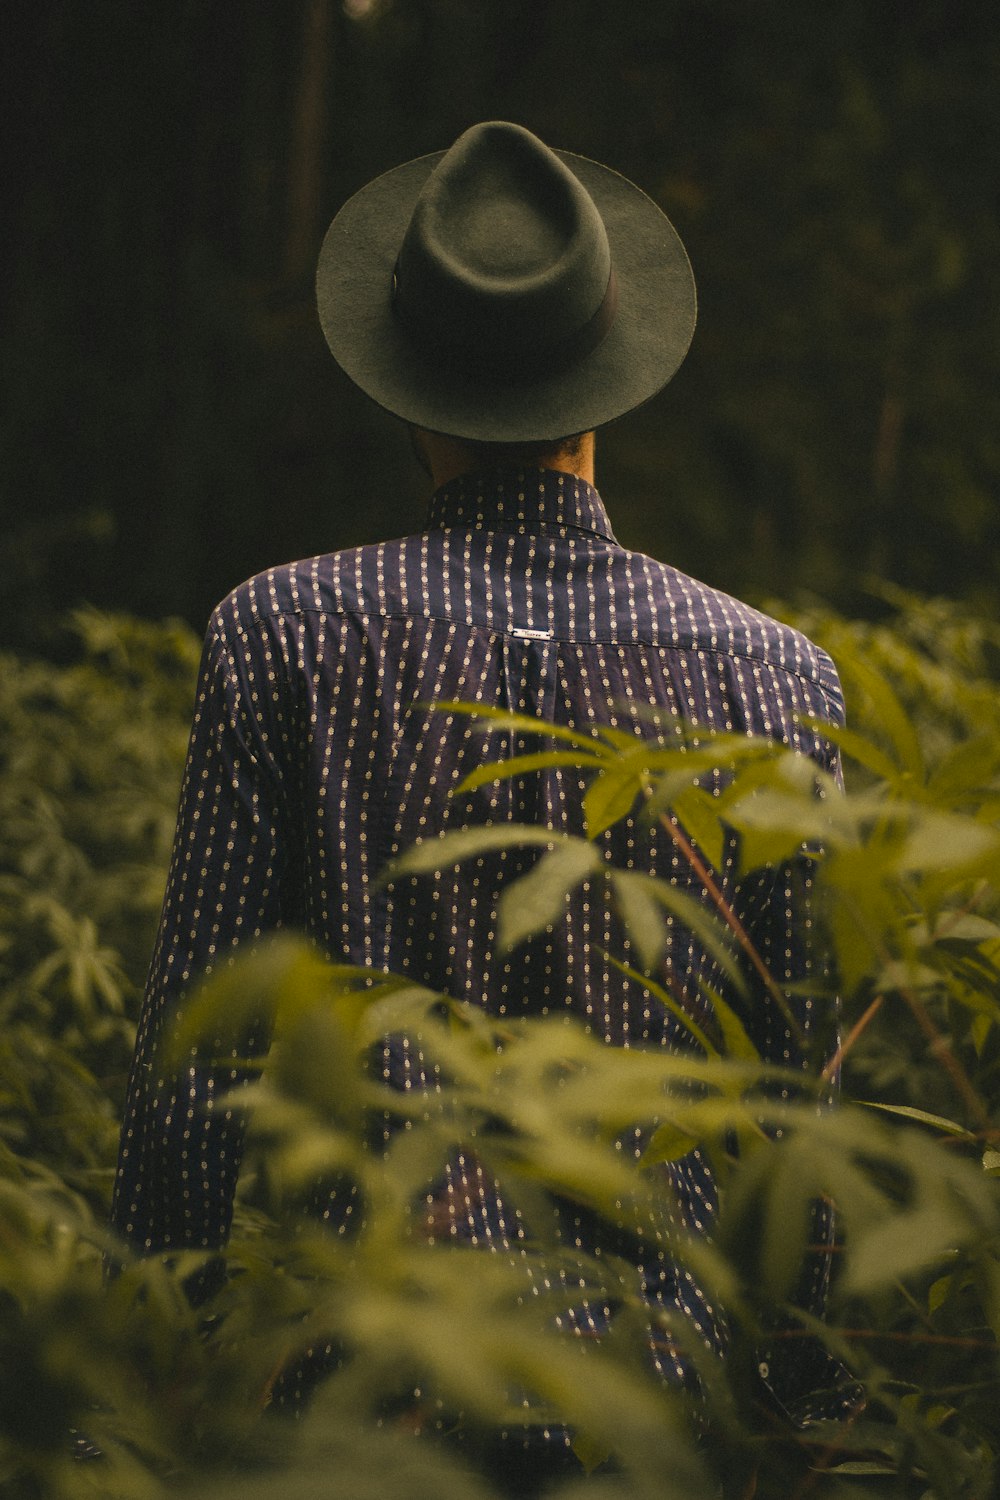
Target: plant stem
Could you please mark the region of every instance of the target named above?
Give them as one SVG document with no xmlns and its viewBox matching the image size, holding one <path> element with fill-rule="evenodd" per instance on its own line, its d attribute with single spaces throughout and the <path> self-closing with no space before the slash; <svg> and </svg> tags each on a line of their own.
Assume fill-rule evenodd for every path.
<svg viewBox="0 0 1000 1500">
<path fill-rule="evenodd" d="M 851 1029 L 823 1070 L 821 1077 L 822 1081 L 829 1081 L 835 1076 L 845 1057 L 870 1023 L 884 1002 L 884 996 L 878 995 L 870 1004 L 864 1013 Z"/>
<path fill-rule="evenodd" d="M 674 819 L 666 814 L 659 814 L 659 821 L 687 861 L 763 983 L 768 993 L 778 1006 L 799 1046 L 804 1046 L 805 1038 L 784 994 L 775 981 L 738 917 L 713 878 L 708 868 L 698 855 L 684 832 Z"/>
<path fill-rule="evenodd" d="M 954 1053 L 947 1038 L 938 1031 L 926 1008 L 911 990 L 904 988 L 899 991 L 929 1043 L 929 1050 L 939 1061 L 947 1073 L 981 1129 L 985 1140 L 989 1141 L 999 1139 L 1000 1131 L 993 1126 L 986 1108 Z"/>
</svg>

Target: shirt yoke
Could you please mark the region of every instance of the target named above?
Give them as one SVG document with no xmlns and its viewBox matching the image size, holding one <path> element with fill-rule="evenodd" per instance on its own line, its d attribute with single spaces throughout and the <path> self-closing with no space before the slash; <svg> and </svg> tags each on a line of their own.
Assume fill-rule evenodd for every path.
<svg viewBox="0 0 1000 1500">
<path fill-rule="evenodd" d="M 569 643 L 634 645 L 744 660 L 753 665 L 792 675 L 821 691 L 834 721 L 843 720 L 843 698 L 836 670 L 829 656 L 796 629 L 657 560 L 618 545 L 598 491 L 576 477 L 538 470 L 498 476 L 468 476 L 439 489 L 432 498 L 427 530 L 406 537 L 317 556 L 268 569 L 238 586 L 219 606 L 213 618 L 222 640 L 249 633 L 263 622 L 308 614 L 355 617 L 363 621 L 394 618 L 450 622 L 499 636 Z"/>
</svg>

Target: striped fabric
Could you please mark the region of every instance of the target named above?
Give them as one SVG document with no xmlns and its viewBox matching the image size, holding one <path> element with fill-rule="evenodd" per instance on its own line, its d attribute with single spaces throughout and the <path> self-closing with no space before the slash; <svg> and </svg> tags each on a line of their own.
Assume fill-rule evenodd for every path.
<svg viewBox="0 0 1000 1500">
<path fill-rule="evenodd" d="M 283 926 L 307 932 L 333 959 L 405 974 L 506 1017 L 571 1012 L 609 1044 L 678 1048 L 686 1035 L 641 983 L 626 979 L 602 954 L 631 954 L 600 882 L 584 882 L 567 901 L 564 922 L 506 955 L 496 952 L 497 894 L 539 857 L 536 849 L 489 852 L 438 874 L 376 884 L 385 863 L 417 840 L 465 825 L 517 821 L 583 834 L 584 774 L 565 766 L 455 794 L 456 786 L 478 764 L 546 744 L 433 707 L 459 699 L 517 710 L 545 723 L 612 726 L 670 740 L 681 720 L 715 730 L 772 736 L 837 772 L 834 749 L 802 720 L 842 721 L 842 699 L 833 663 L 801 634 L 616 542 L 599 494 L 573 475 L 532 470 L 461 478 L 435 493 L 424 533 L 273 569 L 238 587 L 215 611 L 208 629 L 172 867 L 139 1030 L 122 1136 L 113 1218 L 123 1236 L 142 1251 L 221 1245 L 229 1229 L 241 1144 L 239 1123 L 211 1102 L 239 1076 L 225 1069 L 169 1076 L 158 1051 L 165 1024 L 193 984 L 245 942 Z M 808 873 L 771 870 L 739 885 L 733 843 L 715 874 L 778 983 L 800 985 L 790 998 L 805 1037 L 835 1032 L 828 1009 L 800 988 L 811 972 Z M 711 1170 L 697 1151 L 664 1170 L 664 1218 L 642 1249 L 640 1270 L 649 1300 L 688 1317 L 711 1349 L 724 1346 L 724 1320 L 665 1250 L 672 1222 L 708 1231 L 717 1207 Z M 439 1232 L 516 1254 L 525 1246 L 525 1227 L 474 1158 L 457 1155 L 430 1207 Z M 665 832 L 627 818 L 603 836 L 606 858 L 621 868 L 666 875 L 703 898 L 691 871 Z M 698 1015 L 703 984 L 731 988 L 696 938 L 676 928 L 662 975 Z M 801 1067 L 802 1055 L 765 988 L 751 974 L 747 1029 L 766 1058 Z M 425 1084 L 420 1055 L 386 1045 L 385 1074 L 404 1090 Z M 582 1299 L 571 1318 L 581 1332 L 600 1333 L 611 1311 Z M 652 1340 L 653 1357 L 667 1379 L 684 1378 L 684 1361 L 664 1340 Z M 825 1266 L 820 1256 L 803 1295 L 814 1309 L 823 1305 Z M 813 1376 L 792 1368 L 781 1384 L 788 1401 L 805 1395 Z M 343 1233 L 356 1210 L 351 1200 L 329 1203 L 326 1216 Z M 584 1244 L 583 1225 L 560 1209 L 562 1238 Z"/>
</svg>

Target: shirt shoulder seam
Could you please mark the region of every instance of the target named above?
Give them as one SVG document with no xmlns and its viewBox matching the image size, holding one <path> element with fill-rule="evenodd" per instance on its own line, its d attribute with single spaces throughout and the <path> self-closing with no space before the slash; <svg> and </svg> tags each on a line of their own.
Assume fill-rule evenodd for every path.
<svg viewBox="0 0 1000 1500">
<path fill-rule="evenodd" d="M 822 657 L 826 657 L 835 673 L 835 666 L 830 657 L 813 643 L 808 643 L 820 658 L 815 672 L 809 672 L 776 660 L 766 652 L 755 653 L 738 647 L 727 648 L 692 642 L 628 638 L 601 637 L 581 639 L 555 634 L 544 639 L 566 645 L 635 645 L 657 650 L 687 651 L 698 654 L 746 661 L 793 677 L 820 690 L 828 704 L 833 705 L 833 699 L 824 677 Z M 255 606 L 249 619 L 240 618 L 240 627 L 261 626 L 270 621 L 316 614 L 346 618 L 429 621 L 482 630 L 491 634 L 521 639 L 516 630 L 476 623 L 470 624 L 466 619 L 433 611 L 367 610 L 335 604 L 323 605 L 301 604 L 265 610 Z M 230 656 L 229 645 L 220 640 L 220 644 Z M 790 631 L 795 627 L 782 626 Z"/>
</svg>

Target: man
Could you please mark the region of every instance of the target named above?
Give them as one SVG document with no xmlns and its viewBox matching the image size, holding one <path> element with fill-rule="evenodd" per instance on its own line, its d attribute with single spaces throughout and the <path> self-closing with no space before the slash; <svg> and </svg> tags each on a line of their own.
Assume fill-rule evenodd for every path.
<svg viewBox="0 0 1000 1500">
<path fill-rule="evenodd" d="M 273 569 L 241 586 L 220 605 L 209 626 L 171 875 L 138 1038 L 114 1202 L 117 1227 L 140 1250 L 220 1246 L 228 1235 L 240 1150 L 239 1126 L 211 1103 L 231 1075 L 166 1075 L 160 1041 L 189 988 L 242 944 L 284 924 L 307 932 L 332 958 L 412 977 L 506 1016 L 570 1013 L 614 1046 L 684 1046 L 684 1035 L 641 980 L 625 977 L 605 955 L 621 950 L 621 932 L 597 882 L 585 881 L 568 901 L 565 921 L 507 954 L 497 952 L 494 917 L 500 892 L 535 860 L 535 851 L 496 851 L 429 878 L 379 882 L 390 861 L 418 840 L 452 828 L 510 820 L 582 834 L 583 774 L 563 766 L 454 794 L 473 766 L 518 751 L 510 736 L 434 706 L 458 700 L 518 711 L 546 724 L 613 725 L 641 735 L 673 734 L 676 720 L 780 739 L 835 770 L 835 751 L 809 724 L 842 720 L 841 694 L 832 662 L 799 634 L 653 560 L 620 548 L 594 483 L 594 430 L 652 397 L 678 369 L 694 332 L 695 288 L 684 248 L 667 218 L 637 187 L 604 166 L 548 147 L 519 126 L 489 121 L 471 128 L 445 153 L 409 162 L 371 183 L 348 202 L 329 227 L 318 266 L 318 312 L 334 358 L 369 397 L 406 422 L 435 486 L 426 530 L 407 538 Z M 795 1039 L 766 985 L 751 974 L 747 1026 L 766 1058 L 802 1066 L 802 1044 L 825 1022 L 798 983 L 810 975 L 808 881 L 776 870 L 740 887 L 733 842 L 714 873 L 778 985 L 790 987 L 801 1035 Z M 509 1250 L 524 1230 L 476 1161 L 457 1156 L 434 1206 L 441 1232 Z M 724 1346 L 723 1324 L 702 1290 L 653 1235 L 639 1267 L 649 1304 L 683 1314 L 712 1350 Z M 698 888 L 698 878 L 667 831 L 627 817 L 603 837 L 609 860 Z M 676 1221 L 708 1231 L 717 1208 L 710 1166 L 696 1150 L 665 1172 Z M 725 991 L 727 982 L 695 935 L 674 931 L 665 979 L 696 1013 L 706 984 Z M 404 1089 L 422 1084 L 419 1060 L 385 1047 L 385 1076 Z M 654 1338 L 651 1354 L 667 1380 L 688 1376 L 678 1350 Z M 803 1372 L 774 1393 L 806 1418 L 811 1378 Z M 611 1309 L 586 1304 L 574 1317 L 581 1333 L 601 1333 Z M 350 1200 L 329 1206 L 341 1225 L 351 1222 Z M 822 1266 L 804 1295 L 822 1303 Z"/>
</svg>

